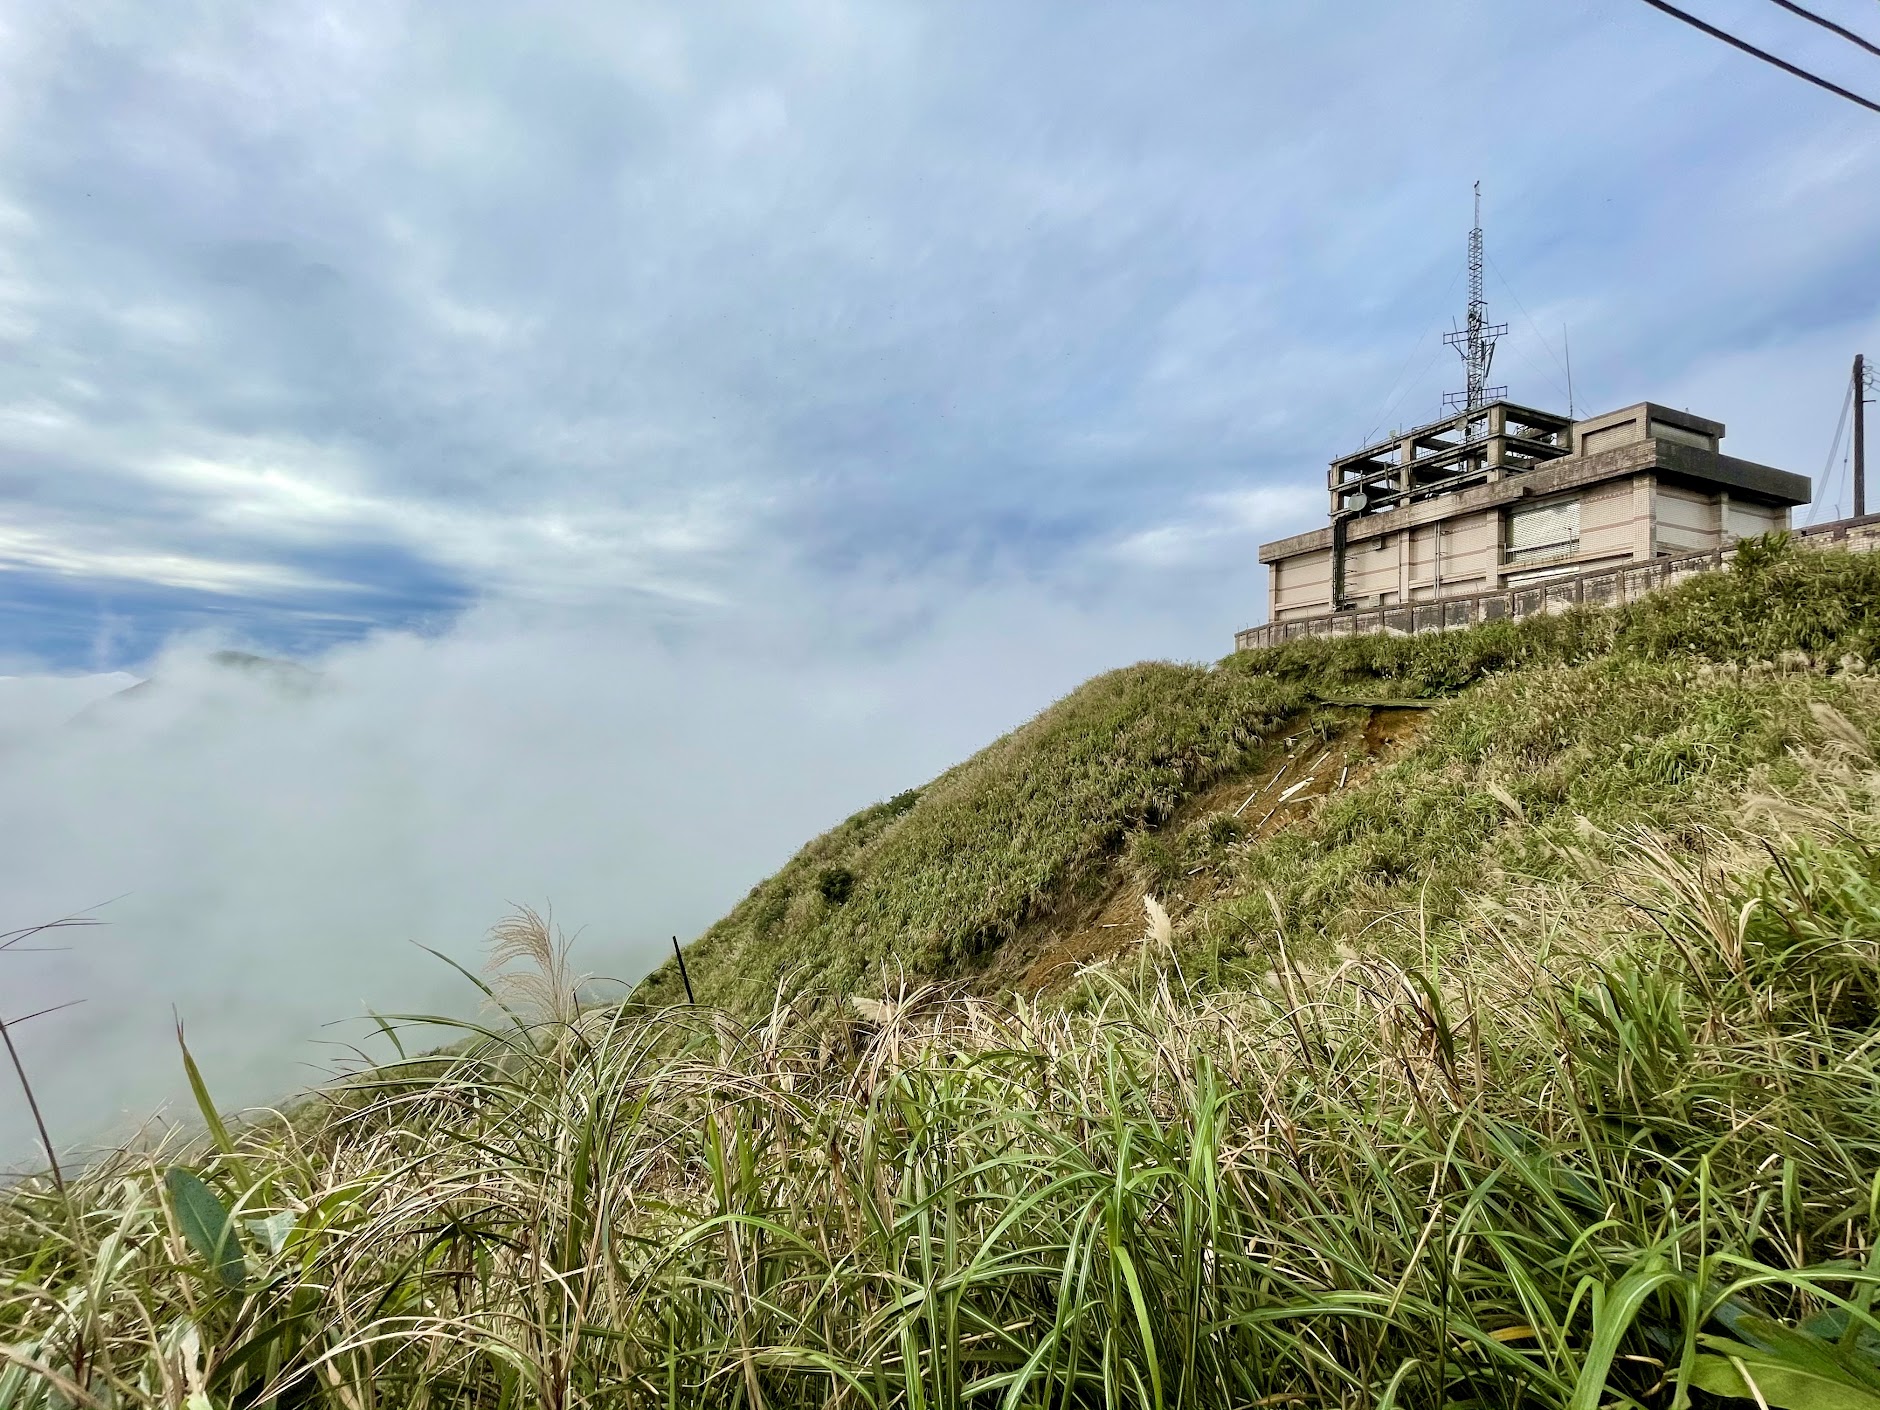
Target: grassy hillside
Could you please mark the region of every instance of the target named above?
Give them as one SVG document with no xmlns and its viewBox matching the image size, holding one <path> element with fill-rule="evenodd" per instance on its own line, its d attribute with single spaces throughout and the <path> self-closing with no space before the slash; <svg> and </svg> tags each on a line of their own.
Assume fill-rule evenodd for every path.
<svg viewBox="0 0 1880 1410">
<path fill-rule="evenodd" d="M 862 813 L 811 844 L 687 952 L 705 1007 L 678 1006 L 663 972 L 622 1010 L 570 1012 L 551 936 L 512 926 L 502 944 L 544 971 L 448 1055 L 380 1068 L 296 1115 L 20 1186 L 0 1206 L 0 1406 L 541 1406 L 1744 1406 L 1880 1408 L 1880 773 L 1879 560 L 1776 550 L 1637 606 L 1424 638 L 1300 643 L 1198 669 L 1149 665 L 1103 677 L 929 786 Z M 1381 712 L 1360 701 L 1411 698 L 1432 708 Z"/>
<path fill-rule="evenodd" d="M 935 782 L 860 813 L 811 843 L 687 950 L 687 965 L 699 999 L 751 1016 L 768 1011 L 778 994 L 871 994 L 924 978 L 1010 982 L 1022 967 L 1000 963 L 999 949 L 1019 936 L 1028 955 L 1047 945 L 1050 928 L 1073 929 L 1112 891 L 1156 893 L 1175 913 L 1184 954 L 1230 981 L 1244 936 L 1272 927 L 1275 902 L 1297 940 L 1327 950 L 1369 934 L 1374 921 L 1415 905 L 1421 926 L 1444 918 L 1498 874 L 1551 874 L 1561 841 L 1583 829 L 1692 823 L 1809 731 L 1808 700 L 1841 701 L 1880 643 L 1880 564 L 1867 557 L 1778 550 L 1744 553 L 1736 568 L 1615 612 L 1578 612 L 1436 636 L 1304 641 L 1231 658 L 1214 669 L 1146 664 L 1100 677 Z M 1310 795 L 1319 812 L 1289 806 L 1270 835 L 1246 838 L 1257 817 L 1200 806 L 1236 779 L 1255 785 L 1293 742 L 1310 738 L 1361 764 L 1334 796 Z M 1353 738 L 1371 711 L 1330 702 L 1403 698 L 1443 702 L 1405 758 L 1361 760 Z M 675 964 L 649 978 L 640 995 L 654 1005 L 683 998 Z"/>
<path fill-rule="evenodd" d="M 768 1008 L 780 984 L 811 993 L 845 992 L 872 978 L 885 962 L 914 975 L 956 973 L 1097 880 L 1130 831 L 1159 823 L 1187 796 L 1256 758 L 1267 735 L 1307 703 L 1303 688 L 1254 674 L 1169 665 L 1142 665 L 1100 676 L 1028 724 L 927 785 L 860 813 L 810 844 L 689 949 L 686 962 L 699 997 L 756 1011 Z M 677 967 L 668 966 L 650 979 L 643 996 L 657 1003 L 679 999 Z"/>
</svg>

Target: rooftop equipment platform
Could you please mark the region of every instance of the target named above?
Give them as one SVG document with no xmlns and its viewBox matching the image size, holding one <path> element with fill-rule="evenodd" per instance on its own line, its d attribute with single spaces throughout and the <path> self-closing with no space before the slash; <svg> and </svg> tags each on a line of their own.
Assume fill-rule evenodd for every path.
<svg viewBox="0 0 1880 1410">
<path fill-rule="evenodd" d="M 1467 410 L 1376 443 L 1332 462 L 1328 472 L 1331 516 L 1368 515 L 1518 473 L 1571 453 L 1570 418 L 1503 400 Z"/>
</svg>

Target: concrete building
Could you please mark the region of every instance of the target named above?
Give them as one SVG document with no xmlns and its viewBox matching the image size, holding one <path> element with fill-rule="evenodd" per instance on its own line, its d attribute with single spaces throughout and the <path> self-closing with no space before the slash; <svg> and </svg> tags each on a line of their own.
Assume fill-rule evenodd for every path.
<svg viewBox="0 0 1880 1410">
<path fill-rule="evenodd" d="M 1790 528 L 1790 510 L 1810 500 L 1809 478 L 1723 454 L 1724 424 L 1648 402 L 1580 421 L 1498 399 L 1333 460 L 1328 473 L 1330 521 L 1325 527 L 1261 546 L 1259 559 L 1270 566 L 1268 627 L 1239 634 L 1245 646 L 1291 635 L 1389 628 L 1396 608 L 1509 591 L 1551 580 L 1721 549 L 1737 539 Z"/>
</svg>

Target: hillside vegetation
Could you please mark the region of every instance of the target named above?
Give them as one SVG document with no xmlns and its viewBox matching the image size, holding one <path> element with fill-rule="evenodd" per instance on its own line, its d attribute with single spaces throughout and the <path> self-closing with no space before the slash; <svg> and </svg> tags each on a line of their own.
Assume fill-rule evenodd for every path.
<svg viewBox="0 0 1880 1410">
<path fill-rule="evenodd" d="M 928 786 L 863 812 L 812 843 L 686 952 L 700 1007 L 677 1003 L 677 969 L 656 973 L 627 1006 L 575 1011 L 556 938 L 525 918 L 500 933 L 502 957 L 532 963 L 535 982 L 492 987 L 490 1015 L 447 1054 L 387 1062 L 284 1118 L 230 1128 L 202 1090 L 207 1138 L 23 1183 L 0 1206 L 0 1410 L 18 1406 L 1052 1406 L 1880 1407 L 1880 770 L 1879 559 L 1769 547 L 1645 603 L 1430 637 L 1302 642 L 1200 668 L 1141 666 L 1102 677 Z"/>
<path fill-rule="evenodd" d="M 988 955 L 1022 926 L 1096 883 L 1130 832 L 1164 822 L 1183 799 L 1258 756 L 1271 732 L 1307 704 L 1303 687 L 1250 673 L 1154 663 L 1101 675 L 1033 721 L 927 785 L 859 813 L 805 848 L 687 951 L 690 976 L 700 997 L 747 1009 L 767 1010 L 781 983 L 793 992 L 844 993 L 869 979 L 885 962 L 910 975 L 953 974 Z M 644 998 L 677 999 L 676 965 L 650 979 Z"/>
<path fill-rule="evenodd" d="M 1717 799 L 1811 733 L 1807 700 L 1841 701 L 1880 645 L 1880 563 L 1863 556 L 1806 553 L 1778 546 L 1672 592 L 1611 612 L 1576 612 L 1440 635 L 1307 640 L 1231 658 L 1216 668 L 1147 664 L 1101 676 L 935 782 L 862 812 L 815 840 L 687 950 L 688 971 L 699 999 L 751 1016 L 768 1012 L 780 989 L 814 999 L 932 979 L 1004 978 L 997 951 L 1011 939 L 1074 923 L 1110 888 L 1158 894 L 1175 912 L 1189 974 L 1198 962 L 1230 983 L 1246 937 L 1272 927 L 1276 902 L 1294 942 L 1327 951 L 1414 907 L 1421 926 L 1450 915 L 1499 873 L 1552 874 L 1561 844 L 1590 826 L 1674 828 L 1704 819 Z M 1340 745 L 1371 711 L 1329 701 L 1442 700 L 1414 749 L 1379 759 L 1314 813 L 1247 844 L 1252 817 L 1185 809 L 1224 779 L 1257 782 L 1294 739 Z M 676 964 L 649 978 L 641 996 L 653 1005 L 682 999 Z"/>
</svg>

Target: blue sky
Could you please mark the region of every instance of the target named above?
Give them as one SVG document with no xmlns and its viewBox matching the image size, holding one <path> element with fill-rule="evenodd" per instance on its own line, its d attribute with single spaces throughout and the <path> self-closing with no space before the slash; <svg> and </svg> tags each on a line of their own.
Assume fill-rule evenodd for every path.
<svg viewBox="0 0 1880 1410">
<path fill-rule="evenodd" d="M 1570 325 L 1576 400 L 1583 411 L 1651 396 L 1726 420 L 1733 451 L 1819 475 L 1851 352 L 1880 352 L 1880 121 L 1628 0 L 1130 5 L 787 0 L 741 6 L 366 4 L 16 6 L 0 25 L 0 653 L 16 669 L 138 668 L 173 632 L 209 628 L 267 650 L 306 655 L 384 627 L 438 631 L 474 602 L 598 607 L 664 630 L 732 637 L 780 621 L 870 644 L 904 639 L 961 589 L 1008 581 L 1089 607 L 1115 600 L 1193 605 L 1185 650 L 1213 653 L 1260 608 L 1256 543 L 1318 520 L 1323 462 L 1377 430 L 1430 418 L 1459 371 L 1439 335 L 1458 311 L 1470 181 L 1485 187 L 1493 312 L 1513 325 L 1496 367 L 1517 399 L 1563 405 L 1560 331 Z M 1689 0 L 1704 16 L 1876 94 L 1880 62 L 1758 0 Z M 1819 0 L 1823 12 L 1880 33 L 1871 0 Z"/>
</svg>

